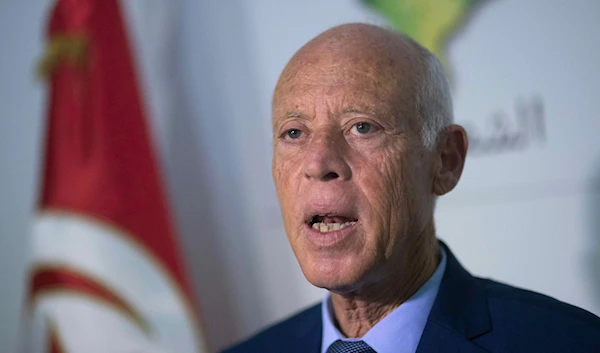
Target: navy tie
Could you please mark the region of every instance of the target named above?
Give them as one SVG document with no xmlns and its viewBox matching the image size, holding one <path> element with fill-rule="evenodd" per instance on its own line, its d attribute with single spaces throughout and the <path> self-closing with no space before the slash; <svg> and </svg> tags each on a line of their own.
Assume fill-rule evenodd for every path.
<svg viewBox="0 0 600 353">
<path fill-rule="evenodd" d="M 337 340 L 328 347 L 326 353 L 377 353 L 369 345 L 362 341 L 346 342 L 348 341 Z"/>
</svg>

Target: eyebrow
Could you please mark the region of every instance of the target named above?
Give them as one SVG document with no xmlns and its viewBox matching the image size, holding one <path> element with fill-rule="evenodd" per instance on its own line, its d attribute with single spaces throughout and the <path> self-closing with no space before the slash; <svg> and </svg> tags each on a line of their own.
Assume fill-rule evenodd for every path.
<svg viewBox="0 0 600 353">
<path fill-rule="evenodd" d="M 349 107 L 351 108 L 346 108 L 340 111 L 337 115 L 343 115 L 355 113 L 369 115 L 375 117 L 379 115 L 376 111 L 369 109 L 363 109 L 356 107 Z M 284 121 L 291 119 L 298 119 L 296 118 L 309 119 L 306 115 L 296 111 L 291 111 L 293 112 L 289 112 L 279 120 Z"/>
<path fill-rule="evenodd" d="M 286 114 L 284 118 L 286 119 L 299 118 L 304 117 L 304 115 L 298 112 L 290 112 Z"/>
<path fill-rule="evenodd" d="M 308 117 L 304 114 L 298 112 L 292 111 L 279 118 L 275 115 L 273 117 L 273 128 L 275 129 L 279 127 L 285 123 L 287 121 L 293 119 L 303 119 L 308 120 Z"/>
<path fill-rule="evenodd" d="M 355 107 L 350 107 L 352 108 L 347 108 L 341 111 L 341 115 L 343 115 L 353 113 L 365 114 L 373 116 L 377 116 L 378 115 L 374 110 L 368 109 L 362 109 Z"/>
</svg>

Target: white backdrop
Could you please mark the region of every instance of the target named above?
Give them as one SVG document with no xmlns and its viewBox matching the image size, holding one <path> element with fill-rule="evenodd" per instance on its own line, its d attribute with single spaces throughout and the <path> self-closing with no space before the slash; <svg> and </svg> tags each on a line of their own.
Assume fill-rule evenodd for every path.
<svg viewBox="0 0 600 353">
<path fill-rule="evenodd" d="M 155 133 L 176 220 L 212 347 L 219 349 L 321 298 L 324 292 L 309 285 L 302 276 L 284 235 L 270 173 L 270 95 L 279 73 L 291 55 L 305 42 L 328 27 L 350 21 L 385 23 L 383 19 L 354 0 L 306 1 L 180 1 L 172 6 L 163 1 L 123 0 L 127 9 L 149 7 L 148 15 L 132 20 L 132 37 L 156 45 L 137 55 L 143 76 Z M 600 71 L 596 66 L 600 59 L 599 1 L 490 0 L 482 6 L 449 44 L 447 54 L 453 74 L 456 119 L 471 127 L 472 136 L 503 147 L 470 155 L 460 187 L 440 200 L 436 214 L 439 234 L 472 273 L 542 292 L 600 314 L 600 139 L 595 136 L 600 129 Z M 41 34 L 49 1 L 0 1 L 0 276 L 0 341 L 3 351 L 13 351 L 23 295 L 30 215 L 33 208 L 38 179 L 43 117 L 43 86 L 33 80 L 33 65 L 42 48 Z M 522 127 L 519 122 L 525 114 L 543 122 L 543 129 Z M 505 135 L 492 136 L 500 127 L 506 131 Z M 168 54 L 155 56 L 152 50 Z"/>
</svg>

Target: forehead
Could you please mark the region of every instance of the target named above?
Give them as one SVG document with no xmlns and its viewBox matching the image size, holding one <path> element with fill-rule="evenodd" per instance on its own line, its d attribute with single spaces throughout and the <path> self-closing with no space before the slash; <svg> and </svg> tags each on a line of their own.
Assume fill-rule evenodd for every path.
<svg viewBox="0 0 600 353">
<path fill-rule="evenodd" d="M 375 57 L 371 55 L 355 56 L 321 56 L 315 55 L 302 58 L 287 67 L 282 74 L 275 91 L 273 102 L 273 120 L 294 113 L 311 113 L 317 105 L 326 106 L 331 110 L 338 111 L 353 110 L 368 111 L 384 115 L 410 114 L 412 107 L 414 89 L 412 83 L 413 79 L 410 70 L 403 69 L 394 59 L 387 57 Z"/>
<path fill-rule="evenodd" d="M 341 109 L 345 106 L 352 105 L 366 109 L 374 110 L 390 105 L 392 93 L 390 88 L 368 77 L 363 77 L 362 73 L 344 74 L 326 74 L 310 77 L 297 78 L 289 81 L 279 87 L 273 103 L 274 113 L 312 109 L 315 105 L 324 104 L 336 109 Z"/>
</svg>

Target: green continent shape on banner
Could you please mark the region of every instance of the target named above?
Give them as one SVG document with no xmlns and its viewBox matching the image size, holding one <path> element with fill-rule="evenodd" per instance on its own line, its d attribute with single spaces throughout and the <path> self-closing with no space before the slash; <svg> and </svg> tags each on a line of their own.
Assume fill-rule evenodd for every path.
<svg viewBox="0 0 600 353">
<path fill-rule="evenodd" d="M 411 37 L 434 53 L 442 62 L 447 69 L 449 69 L 444 52 L 447 42 L 457 30 L 461 28 L 479 3 L 486 0 L 362 0 L 368 5 L 385 16 L 395 28 Z"/>
</svg>

